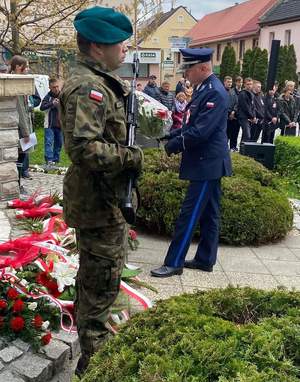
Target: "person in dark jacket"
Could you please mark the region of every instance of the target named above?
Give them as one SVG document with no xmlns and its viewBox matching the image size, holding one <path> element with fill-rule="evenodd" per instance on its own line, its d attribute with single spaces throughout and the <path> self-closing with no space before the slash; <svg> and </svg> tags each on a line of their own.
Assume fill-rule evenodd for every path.
<svg viewBox="0 0 300 382">
<path fill-rule="evenodd" d="M 148 82 L 143 91 L 145 93 L 158 101 L 159 101 L 160 97 L 160 93 L 159 89 L 156 84 L 156 79 L 158 78 L 154 75 L 151 75 L 149 78 Z"/>
<path fill-rule="evenodd" d="M 237 102 L 237 98 L 232 90 L 232 77 L 228 76 L 224 76 L 224 86 L 228 94 L 229 100 L 228 116 L 227 123 L 227 135 L 229 144 L 231 151 L 237 151 L 237 142 L 232 140 L 233 131 L 238 123 L 236 119 Z"/>
<path fill-rule="evenodd" d="M 254 102 L 254 95 L 252 91 L 253 87 L 253 80 L 250 78 L 246 78 L 244 81 L 245 88 L 241 91 L 238 97 L 238 120 L 242 128 L 242 132 L 243 132 L 241 141 L 246 142 L 251 140 L 251 124 L 256 122 Z"/>
<path fill-rule="evenodd" d="M 185 84 L 185 79 L 183 76 L 178 82 L 176 86 L 175 92 L 175 96 L 176 95 L 181 92 L 184 92 Z"/>
<path fill-rule="evenodd" d="M 238 150 L 237 144 L 239 132 L 240 130 L 240 124 L 238 120 L 238 97 L 242 89 L 243 84 L 243 80 L 241 76 L 237 76 L 235 80 L 235 86 L 231 89 L 230 93 L 231 101 L 230 100 L 231 106 L 231 110 L 232 112 L 230 117 L 231 123 L 230 147 L 231 150 L 237 152 Z"/>
<path fill-rule="evenodd" d="M 60 102 L 59 100 L 59 96 L 61 88 L 61 85 L 58 79 L 53 78 L 49 80 L 49 84 L 50 92 L 46 95 L 41 104 L 40 109 L 46 112 L 44 126 L 45 130 L 44 139 L 44 154 L 45 160 L 47 165 L 51 165 L 59 162 L 60 158 L 60 153 L 62 146 L 63 141 L 62 134 L 59 117 L 59 110 L 58 110 Z"/>
<path fill-rule="evenodd" d="M 231 175 L 231 160 L 226 135 L 228 108 L 228 96 L 220 80 L 213 74 L 211 58 L 214 51 L 209 48 L 181 49 L 185 66 L 187 66 L 186 75 L 195 88 L 192 100 L 188 105 L 184 124 L 182 129 L 177 129 L 171 132 L 168 142 L 165 146 L 166 155 L 182 153 L 180 172 L 180 179 L 189 181 L 187 192 L 180 211 L 172 241 L 164 261 L 164 265 L 151 271 L 151 275 L 155 277 L 168 277 L 183 274 L 183 268 L 199 269 L 208 272 L 212 272 L 217 259 L 219 234 L 221 184 L 221 177 Z M 192 260 L 185 260 L 195 228 L 200 223 L 200 238 L 197 250 Z"/>
<path fill-rule="evenodd" d="M 258 141 L 261 132 L 263 128 L 264 119 L 265 115 L 265 108 L 263 95 L 261 89 L 261 82 L 256 80 L 252 82 L 254 83 L 253 84 L 254 103 L 256 122 L 252 123 L 251 130 L 251 141 L 256 142 Z"/>
<path fill-rule="evenodd" d="M 164 81 L 159 89 L 160 93 L 159 101 L 171 111 L 173 111 L 175 102 L 174 94 L 171 92 L 170 91 L 170 84 L 168 81 Z"/>
<path fill-rule="evenodd" d="M 280 96 L 278 101 L 279 103 L 279 111 L 280 123 L 281 135 L 296 135 L 296 124 L 298 119 L 299 111 L 297 104 L 293 96 L 293 92 L 296 84 L 292 81 L 287 81 L 285 86 L 284 93 Z"/>
<path fill-rule="evenodd" d="M 276 89 L 274 85 L 273 89 L 269 90 L 267 95 L 266 95 L 264 99 L 265 107 L 265 111 L 263 131 L 262 138 L 262 143 L 269 143 L 273 144 L 274 139 L 275 131 L 278 126 L 278 114 L 279 116 L 278 102 L 275 96 Z"/>
</svg>

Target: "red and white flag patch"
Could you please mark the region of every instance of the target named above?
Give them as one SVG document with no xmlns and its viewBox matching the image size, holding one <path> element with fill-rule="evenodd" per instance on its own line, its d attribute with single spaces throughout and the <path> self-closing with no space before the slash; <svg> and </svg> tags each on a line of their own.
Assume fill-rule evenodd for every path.
<svg viewBox="0 0 300 382">
<path fill-rule="evenodd" d="M 207 102 L 206 105 L 206 107 L 210 109 L 213 108 L 214 108 L 215 104 L 216 103 L 211 102 Z"/>
<path fill-rule="evenodd" d="M 99 102 L 102 102 L 103 100 L 103 95 L 102 93 L 95 90 L 91 90 L 90 93 L 89 98 Z"/>
</svg>

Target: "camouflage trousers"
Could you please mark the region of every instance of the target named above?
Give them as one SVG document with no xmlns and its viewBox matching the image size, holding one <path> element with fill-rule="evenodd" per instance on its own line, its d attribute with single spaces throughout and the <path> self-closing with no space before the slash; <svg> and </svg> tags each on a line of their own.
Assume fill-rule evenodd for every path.
<svg viewBox="0 0 300 382">
<path fill-rule="evenodd" d="M 100 347 L 108 333 L 105 324 L 109 315 L 111 306 L 117 297 L 119 291 L 121 275 L 127 250 L 127 226 L 124 222 L 109 226 L 93 229 L 81 229 L 76 232 L 79 245 L 80 257 L 80 264 L 77 276 L 76 283 L 75 311 L 83 364 L 86 368 L 90 358 Z"/>
</svg>

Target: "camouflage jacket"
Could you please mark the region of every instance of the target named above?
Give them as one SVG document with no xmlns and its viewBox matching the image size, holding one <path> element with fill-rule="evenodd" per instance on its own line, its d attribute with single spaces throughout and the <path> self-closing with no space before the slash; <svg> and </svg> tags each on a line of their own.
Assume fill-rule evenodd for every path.
<svg viewBox="0 0 300 382">
<path fill-rule="evenodd" d="M 120 197 L 125 193 L 127 176 L 125 169 L 135 166 L 138 161 L 135 153 L 125 146 L 126 133 L 125 99 L 128 94 L 128 89 L 120 78 L 113 74 L 106 71 L 100 64 L 95 62 L 89 57 L 79 54 L 77 61 L 77 65 L 66 82 L 60 95 L 60 117 L 66 151 L 72 162 L 64 178 L 64 213 L 66 222 L 69 226 L 84 229 L 107 226 L 123 221 L 123 217 L 118 207 Z"/>
</svg>

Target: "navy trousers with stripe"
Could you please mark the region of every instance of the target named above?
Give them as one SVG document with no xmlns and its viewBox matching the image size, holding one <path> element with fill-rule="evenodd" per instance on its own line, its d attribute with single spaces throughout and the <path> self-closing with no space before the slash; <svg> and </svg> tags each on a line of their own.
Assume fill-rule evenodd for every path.
<svg viewBox="0 0 300 382">
<path fill-rule="evenodd" d="M 195 259 L 203 265 L 212 266 L 216 264 L 219 234 L 220 206 L 221 188 L 220 183 L 220 179 L 215 180 L 201 181 L 191 181 L 188 188 L 185 198 L 183 202 L 179 216 L 176 223 L 174 235 L 165 259 L 164 265 L 172 267 L 183 267 L 185 258 L 187 253 L 197 224 L 200 223 L 200 241 L 196 252 Z"/>
</svg>

